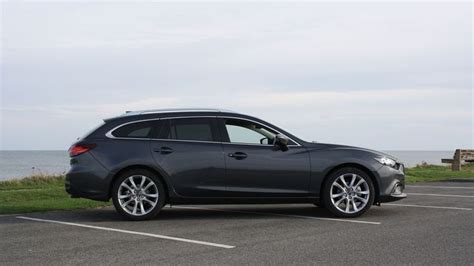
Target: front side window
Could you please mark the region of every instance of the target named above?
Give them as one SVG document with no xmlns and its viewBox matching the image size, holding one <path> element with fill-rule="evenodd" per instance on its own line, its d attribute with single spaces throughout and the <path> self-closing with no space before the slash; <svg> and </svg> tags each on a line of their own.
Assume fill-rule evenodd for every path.
<svg viewBox="0 0 474 266">
<path fill-rule="evenodd" d="M 216 141 L 217 137 L 213 129 L 212 123 L 211 119 L 205 118 L 184 118 L 182 119 L 170 119 L 166 120 L 165 125 L 161 131 L 159 138 L 164 139 L 186 140 L 197 141 Z"/>
<path fill-rule="evenodd" d="M 112 134 L 114 137 L 129 138 L 150 138 L 153 125 L 153 122 L 149 121 L 144 121 L 146 122 L 138 122 L 125 125 L 113 131 Z"/>
<path fill-rule="evenodd" d="M 228 119 L 225 121 L 225 125 L 229 138 L 230 143 L 256 144 L 268 145 L 274 143 L 275 137 L 277 133 L 258 124 L 249 121 L 233 119 Z"/>
</svg>

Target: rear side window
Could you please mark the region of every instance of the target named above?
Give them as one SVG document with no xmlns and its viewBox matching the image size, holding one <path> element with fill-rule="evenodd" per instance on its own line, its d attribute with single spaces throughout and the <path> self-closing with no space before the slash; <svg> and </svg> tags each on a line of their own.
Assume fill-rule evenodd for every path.
<svg viewBox="0 0 474 266">
<path fill-rule="evenodd" d="M 160 133 L 160 137 L 158 138 L 165 139 L 187 140 L 202 141 L 216 141 L 217 135 L 212 124 L 213 120 L 206 118 L 185 118 L 181 119 L 173 119 L 167 120 L 164 124 L 163 128 Z"/>
<path fill-rule="evenodd" d="M 125 125 L 113 131 L 112 134 L 114 137 L 129 138 L 151 138 L 151 136 L 153 125 L 154 122 L 150 121 L 147 121 L 143 122 L 138 122 Z"/>
</svg>

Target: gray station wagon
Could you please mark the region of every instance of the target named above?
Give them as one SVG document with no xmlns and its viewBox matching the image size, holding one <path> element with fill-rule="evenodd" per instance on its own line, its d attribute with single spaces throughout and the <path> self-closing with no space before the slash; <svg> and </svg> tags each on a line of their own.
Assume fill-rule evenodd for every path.
<svg viewBox="0 0 474 266">
<path fill-rule="evenodd" d="M 196 204 L 309 203 L 326 208 L 336 216 L 347 218 L 356 217 L 362 214 L 373 205 L 405 198 L 404 187 L 404 165 L 388 154 L 366 149 L 341 145 L 307 142 L 274 125 L 257 118 L 225 110 L 207 109 L 164 109 L 158 110 L 127 112 L 123 115 L 108 119 L 97 128 L 73 144 L 69 150 L 71 167 L 66 176 L 66 191 L 73 197 L 80 197 L 103 201 L 112 200 L 117 211 L 128 219 L 135 220 L 149 219 L 157 215 L 165 204 Z"/>
</svg>

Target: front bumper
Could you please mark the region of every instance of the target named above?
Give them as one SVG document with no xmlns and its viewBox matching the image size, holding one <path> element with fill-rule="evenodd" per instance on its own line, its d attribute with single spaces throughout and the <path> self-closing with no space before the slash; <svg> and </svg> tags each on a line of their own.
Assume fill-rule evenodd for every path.
<svg viewBox="0 0 474 266">
<path fill-rule="evenodd" d="M 376 201 L 378 203 L 395 201 L 403 199 L 407 197 L 407 194 L 403 192 L 405 188 L 405 176 L 403 172 L 403 168 L 399 169 L 395 169 L 391 167 L 387 166 L 382 166 L 376 173 L 379 178 L 379 195 Z"/>
</svg>

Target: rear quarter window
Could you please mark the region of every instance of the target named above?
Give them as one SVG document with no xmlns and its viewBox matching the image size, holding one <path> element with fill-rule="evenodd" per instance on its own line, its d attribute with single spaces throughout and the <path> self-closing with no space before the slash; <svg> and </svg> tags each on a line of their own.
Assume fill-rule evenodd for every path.
<svg viewBox="0 0 474 266">
<path fill-rule="evenodd" d="M 151 138 L 154 125 L 157 123 L 153 121 L 146 121 L 144 122 L 137 122 L 124 125 L 116 129 L 111 133 L 113 137 L 128 138 Z"/>
</svg>

